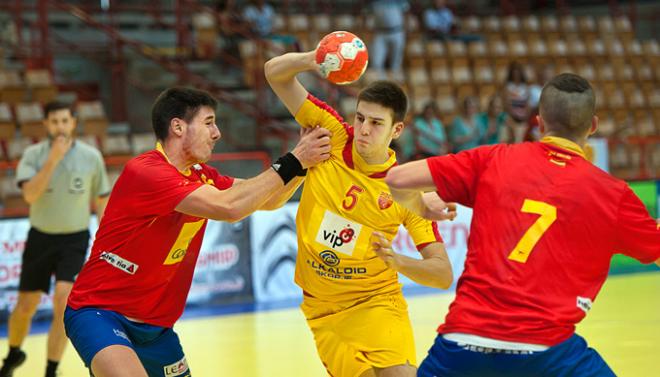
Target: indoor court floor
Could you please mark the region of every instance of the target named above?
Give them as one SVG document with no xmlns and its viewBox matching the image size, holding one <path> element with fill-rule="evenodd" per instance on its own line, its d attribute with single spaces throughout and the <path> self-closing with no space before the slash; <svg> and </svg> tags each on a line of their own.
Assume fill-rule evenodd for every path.
<svg viewBox="0 0 660 377">
<path fill-rule="evenodd" d="M 193 376 L 200 377 L 217 377 L 308 376 L 313 377 L 326 375 L 317 357 L 312 337 L 298 307 L 283 309 L 188 319 L 181 320 L 175 327 L 181 338 Z M 598 350 L 618 375 L 623 377 L 660 376 L 660 367 L 657 360 L 660 346 L 660 271 L 636 274 L 612 276 L 607 281 L 588 316 L 578 328 L 578 333 L 585 337 L 591 346 Z M 410 312 L 416 338 L 418 361 L 422 360 L 435 336 L 435 329 L 443 318 L 454 293 L 407 294 Z M 44 374 L 46 334 L 30 335 L 23 346 L 29 355 L 26 364 L 15 372 L 15 377 L 36 377 Z M 85 377 L 89 375 L 72 347 L 67 350 L 60 369 L 60 377 Z M 0 341 L 0 354 L 4 357 L 7 348 L 6 337 Z"/>
</svg>

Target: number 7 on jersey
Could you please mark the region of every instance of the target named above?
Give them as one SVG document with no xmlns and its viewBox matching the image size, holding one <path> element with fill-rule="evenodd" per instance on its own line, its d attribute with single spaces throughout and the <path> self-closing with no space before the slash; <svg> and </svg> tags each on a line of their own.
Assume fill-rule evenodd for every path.
<svg viewBox="0 0 660 377">
<path fill-rule="evenodd" d="M 557 217 L 557 208 L 547 203 L 529 199 L 525 199 L 521 211 L 525 213 L 539 214 L 540 216 L 525 233 L 513 250 L 509 254 L 508 259 L 523 263 L 525 264 L 532 250 L 543 235 L 555 221 Z"/>
</svg>

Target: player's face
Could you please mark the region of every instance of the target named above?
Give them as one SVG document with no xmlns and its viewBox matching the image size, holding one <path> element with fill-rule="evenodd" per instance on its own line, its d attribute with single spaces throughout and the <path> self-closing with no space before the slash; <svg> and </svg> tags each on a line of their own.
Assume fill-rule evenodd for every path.
<svg viewBox="0 0 660 377">
<path fill-rule="evenodd" d="M 59 109 L 61 110 L 51 111 L 48 116 L 44 121 L 46 127 L 49 135 L 53 138 L 60 136 L 71 137 L 76 126 L 76 120 L 72 115 L 70 109 Z"/>
<path fill-rule="evenodd" d="M 392 110 L 379 104 L 362 101 L 358 103 L 354 123 L 355 136 L 354 139 L 355 146 L 359 154 L 364 158 L 376 157 L 380 156 L 387 155 L 387 151 L 392 139 L 398 137 L 403 127 L 403 122 L 398 122 L 393 126 Z"/>
<path fill-rule="evenodd" d="M 184 151 L 190 159 L 196 162 L 205 162 L 209 160 L 216 142 L 221 138 L 221 134 L 216 124 L 215 112 L 211 107 L 203 106 L 199 110 L 194 118 L 187 124 L 186 131 L 183 142 Z"/>
</svg>

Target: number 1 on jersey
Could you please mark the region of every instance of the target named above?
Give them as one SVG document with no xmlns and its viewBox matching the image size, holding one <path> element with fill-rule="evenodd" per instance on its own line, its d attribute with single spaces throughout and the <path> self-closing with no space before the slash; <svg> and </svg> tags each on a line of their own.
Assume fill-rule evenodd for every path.
<svg viewBox="0 0 660 377">
<path fill-rule="evenodd" d="M 525 264 L 532 250 L 543 235 L 554 222 L 557 217 L 557 208 L 547 203 L 529 199 L 525 199 L 521 211 L 525 213 L 539 214 L 540 216 L 525 233 L 518 243 L 508 256 L 508 259 L 523 263 Z"/>
</svg>

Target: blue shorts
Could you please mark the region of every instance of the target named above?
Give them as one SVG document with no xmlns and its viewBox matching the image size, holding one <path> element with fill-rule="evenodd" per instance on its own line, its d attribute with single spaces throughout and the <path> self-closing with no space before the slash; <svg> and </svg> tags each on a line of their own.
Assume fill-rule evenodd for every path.
<svg viewBox="0 0 660 377">
<path fill-rule="evenodd" d="M 134 350 L 150 377 L 190 377 L 191 374 L 177 334 L 170 328 L 156 326 L 131 321 L 116 312 L 93 308 L 83 308 L 75 310 L 67 306 L 64 316 L 65 330 L 74 347 L 88 368 L 90 368 L 93 357 L 101 350 L 112 345 L 123 345 Z"/>
<path fill-rule="evenodd" d="M 451 377 L 455 376 L 470 377 L 527 377 L 531 376 L 540 377 L 566 377 L 570 376 L 591 377 L 617 377 L 598 353 L 587 345 L 583 338 L 575 334 L 571 338 L 542 352 L 532 352 L 528 354 L 512 354 L 504 352 L 486 352 L 466 349 L 464 345 L 460 346 L 455 342 L 447 340 L 438 335 L 426 358 L 422 362 L 418 370 L 418 376 L 425 377 Z"/>
</svg>

